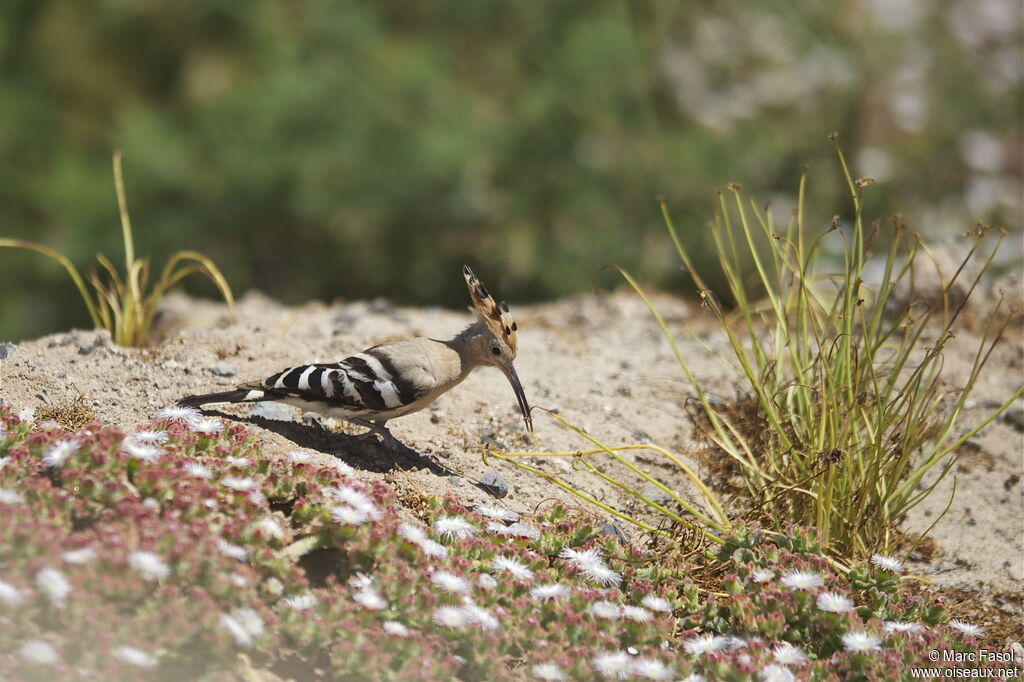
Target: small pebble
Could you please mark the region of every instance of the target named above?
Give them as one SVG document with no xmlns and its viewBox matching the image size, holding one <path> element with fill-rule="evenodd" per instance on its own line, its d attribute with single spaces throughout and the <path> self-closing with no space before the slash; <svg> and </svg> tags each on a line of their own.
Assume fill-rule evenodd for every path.
<svg viewBox="0 0 1024 682">
<path fill-rule="evenodd" d="M 230 377 L 237 374 L 237 368 L 235 365 L 228 363 L 219 363 L 214 365 L 210 368 L 213 374 L 219 376 Z"/>
<path fill-rule="evenodd" d="M 628 540 L 624 533 L 614 524 L 606 521 L 601 524 L 599 531 L 602 535 L 610 536 L 616 538 L 621 544 L 628 544 Z"/>
<path fill-rule="evenodd" d="M 494 496 L 498 498 L 503 498 L 507 496 L 509 488 L 507 481 L 497 470 L 491 469 L 482 476 L 479 484 L 482 489 Z"/>
</svg>

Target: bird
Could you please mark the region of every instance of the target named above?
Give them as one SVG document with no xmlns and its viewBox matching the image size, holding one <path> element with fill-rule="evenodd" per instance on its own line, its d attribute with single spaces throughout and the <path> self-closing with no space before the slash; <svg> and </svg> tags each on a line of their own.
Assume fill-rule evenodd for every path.
<svg viewBox="0 0 1024 682">
<path fill-rule="evenodd" d="M 240 384 L 235 390 L 184 397 L 177 401 L 178 406 L 198 408 L 214 404 L 277 401 L 362 426 L 378 434 L 386 446 L 399 451 L 412 450 L 396 439 L 386 426 L 388 421 L 422 410 L 443 394 L 458 385 L 474 370 L 481 367 L 495 367 L 505 375 L 511 385 L 528 431 L 533 431 L 531 409 L 513 363 L 517 353 L 518 325 L 512 318 L 506 302 L 497 303 L 484 285 L 468 265 L 463 265 L 463 273 L 472 304 L 469 309 L 476 317 L 475 321 L 449 340 L 418 337 L 377 345 L 333 363 L 319 363 L 291 366 L 260 381 Z"/>
</svg>

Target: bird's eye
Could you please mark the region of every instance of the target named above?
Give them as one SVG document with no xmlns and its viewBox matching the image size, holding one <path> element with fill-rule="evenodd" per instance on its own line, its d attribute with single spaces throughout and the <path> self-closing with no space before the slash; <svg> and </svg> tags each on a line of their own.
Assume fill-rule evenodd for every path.
<svg viewBox="0 0 1024 682">
<path fill-rule="evenodd" d="M 498 356 L 502 353 L 501 352 L 500 348 L 496 346 L 492 346 L 491 351 L 493 355 Z"/>
</svg>

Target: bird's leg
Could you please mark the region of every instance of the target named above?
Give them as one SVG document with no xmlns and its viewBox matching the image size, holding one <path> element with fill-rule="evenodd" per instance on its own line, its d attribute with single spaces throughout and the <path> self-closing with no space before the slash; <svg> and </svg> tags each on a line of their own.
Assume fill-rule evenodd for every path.
<svg viewBox="0 0 1024 682">
<path fill-rule="evenodd" d="M 416 450 L 398 440 L 383 424 L 379 424 L 356 417 L 347 417 L 346 420 L 357 425 L 362 426 L 369 429 L 380 436 L 384 446 L 396 453 L 420 456 L 423 455 Z"/>
</svg>

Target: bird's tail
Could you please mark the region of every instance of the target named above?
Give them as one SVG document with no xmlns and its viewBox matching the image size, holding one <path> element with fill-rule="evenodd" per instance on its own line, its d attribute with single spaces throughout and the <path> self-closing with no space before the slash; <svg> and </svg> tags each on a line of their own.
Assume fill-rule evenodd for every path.
<svg viewBox="0 0 1024 682">
<path fill-rule="evenodd" d="M 255 389 L 241 388 L 236 390 L 185 397 L 176 401 L 178 405 L 184 407 L 200 407 L 208 404 L 223 403 L 253 402 L 268 399 L 265 391 L 261 389 Z"/>
</svg>

